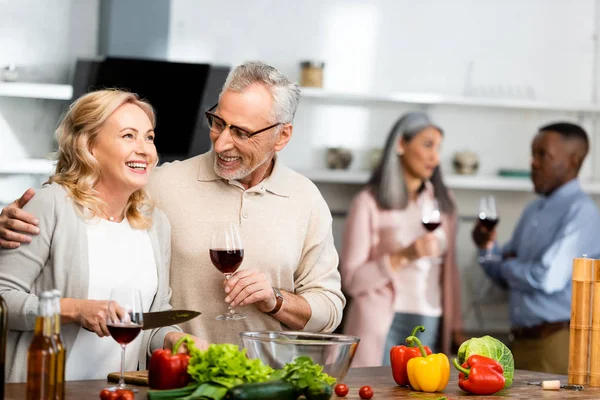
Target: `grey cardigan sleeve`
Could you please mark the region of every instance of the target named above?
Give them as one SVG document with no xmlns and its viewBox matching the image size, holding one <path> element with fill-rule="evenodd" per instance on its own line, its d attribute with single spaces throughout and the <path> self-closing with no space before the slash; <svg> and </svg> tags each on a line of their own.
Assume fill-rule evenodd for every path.
<svg viewBox="0 0 600 400">
<path fill-rule="evenodd" d="M 163 256 L 164 269 L 162 285 L 167 286 L 162 298 L 154 300 L 160 302 L 159 312 L 172 309 L 170 302 L 172 293 L 169 282 L 171 255 L 171 229 L 170 224 L 165 214 L 160 211 L 156 211 L 154 217 L 154 227 L 157 231 L 157 235 L 161 252 Z M 181 328 L 175 325 L 173 326 L 159 328 L 152 331 L 150 337 L 147 350 L 149 357 L 154 350 L 163 348 L 165 336 L 170 332 L 182 332 Z"/>
<path fill-rule="evenodd" d="M 37 295 L 32 293 L 35 281 L 39 278 L 43 270 L 49 262 L 52 239 L 57 220 L 55 202 L 56 204 L 56 187 L 47 187 L 40 190 L 26 205 L 23 209 L 38 218 L 40 233 L 32 237 L 32 242 L 22 244 L 18 249 L 0 249 L 0 294 L 7 303 L 8 311 L 8 326 L 9 330 L 30 331 L 34 329 L 39 303 Z"/>
</svg>

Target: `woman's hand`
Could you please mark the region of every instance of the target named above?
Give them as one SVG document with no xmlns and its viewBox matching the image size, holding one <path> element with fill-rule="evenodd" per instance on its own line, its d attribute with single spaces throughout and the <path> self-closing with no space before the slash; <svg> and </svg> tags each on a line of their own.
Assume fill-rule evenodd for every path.
<svg viewBox="0 0 600 400">
<path fill-rule="evenodd" d="M 93 300 L 81 299 L 63 298 L 61 301 L 61 315 L 63 322 L 68 323 L 74 322 L 86 329 L 95 333 L 100 337 L 110 336 L 107 326 L 108 306 L 109 300 Z"/>
<path fill-rule="evenodd" d="M 168 349 L 173 349 L 175 343 L 182 337 L 187 334 L 180 332 L 168 332 L 165 336 L 163 348 Z M 195 346 L 200 350 L 204 350 L 208 349 L 209 342 L 203 339 L 199 338 L 195 336 L 189 335 L 194 342 Z M 185 341 L 178 349 L 178 353 L 187 353 L 188 351 Z"/>
<path fill-rule="evenodd" d="M 422 257 L 439 257 L 441 254 L 439 240 L 432 231 L 423 235 L 418 238 L 409 246 L 390 255 L 390 260 L 393 268 L 395 269 L 400 268 Z"/>
</svg>

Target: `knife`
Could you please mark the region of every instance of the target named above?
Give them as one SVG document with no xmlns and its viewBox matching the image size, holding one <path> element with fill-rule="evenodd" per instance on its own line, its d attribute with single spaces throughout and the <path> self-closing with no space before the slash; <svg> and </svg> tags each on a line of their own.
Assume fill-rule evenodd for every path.
<svg viewBox="0 0 600 400">
<path fill-rule="evenodd" d="M 197 311 L 183 310 L 167 310 L 169 311 L 164 311 L 143 313 L 143 330 L 153 329 L 161 327 L 173 325 L 188 321 L 200 315 L 201 313 Z"/>
<path fill-rule="evenodd" d="M 154 329 L 160 327 L 168 326 L 185 322 L 194 318 L 201 314 L 200 312 L 187 310 L 167 310 L 169 311 L 164 311 L 143 313 L 143 330 Z M 93 332 L 89 329 L 82 326 L 86 331 Z"/>
</svg>

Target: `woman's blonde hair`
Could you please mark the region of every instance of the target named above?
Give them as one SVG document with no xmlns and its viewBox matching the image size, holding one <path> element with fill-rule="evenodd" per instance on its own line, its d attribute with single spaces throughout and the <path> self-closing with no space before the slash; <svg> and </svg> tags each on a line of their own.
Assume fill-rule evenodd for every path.
<svg viewBox="0 0 600 400">
<path fill-rule="evenodd" d="M 50 177 L 48 183 L 55 182 L 64 186 L 76 204 L 91 211 L 93 216 L 101 216 L 106 214 L 101 210 L 106 204 L 98 195 L 96 187 L 100 179 L 100 165 L 92 155 L 91 150 L 96 142 L 99 134 L 109 117 L 121 106 L 128 103 L 138 106 L 148 115 L 153 127 L 155 127 L 155 112 L 150 104 L 140 99 L 137 94 L 121 90 L 110 89 L 91 92 L 82 96 L 71 104 L 61 121 L 55 133 L 58 144 L 58 150 L 56 154 L 57 162 L 55 173 Z M 152 225 L 153 205 L 144 189 L 139 189 L 131 195 L 125 209 L 125 216 L 133 228 L 140 229 L 149 229 Z"/>
</svg>

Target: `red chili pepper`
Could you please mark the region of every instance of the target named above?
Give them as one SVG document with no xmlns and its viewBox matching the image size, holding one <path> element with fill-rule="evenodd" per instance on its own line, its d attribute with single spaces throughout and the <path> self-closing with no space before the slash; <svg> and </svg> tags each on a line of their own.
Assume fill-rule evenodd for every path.
<svg viewBox="0 0 600 400">
<path fill-rule="evenodd" d="M 149 366 L 149 387 L 153 389 L 174 389 L 184 387 L 189 383 L 191 378 L 187 372 L 187 369 L 190 358 L 189 354 L 178 354 L 177 352 L 181 344 L 189 337 L 186 335 L 178 340 L 175 344 L 172 352 L 168 349 L 157 349 L 152 354 Z"/>
<path fill-rule="evenodd" d="M 471 355 L 461 367 L 456 358 L 453 361 L 455 368 L 460 371 L 459 376 L 459 387 L 463 390 L 470 393 L 478 395 L 490 395 L 503 389 L 505 384 L 505 378 L 503 375 L 503 367 L 496 361 L 488 357 L 477 355 Z"/>
<path fill-rule="evenodd" d="M 407 370 L 407 364 L 409 360 L 415 357 L 422 357 L 419 347 L 408 347 L 404 345 L 399 345 L 397 346 L 393 346 L 390 351 L 390 358 L 393 376 L 396 383 L 400 386 L 405 386 L 409 385 L 409 380 Z M 417 326 L 412 330 L 411 336 L 416 336 L 417 332 L 420 331 L 422 332 L 426 329 L 422 326 Z M 432 354 L 431 348 L 424 346 L 425 351 L 428 355 Z"/>
</svg>

